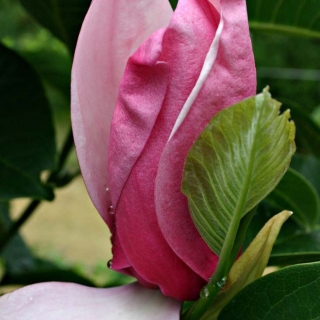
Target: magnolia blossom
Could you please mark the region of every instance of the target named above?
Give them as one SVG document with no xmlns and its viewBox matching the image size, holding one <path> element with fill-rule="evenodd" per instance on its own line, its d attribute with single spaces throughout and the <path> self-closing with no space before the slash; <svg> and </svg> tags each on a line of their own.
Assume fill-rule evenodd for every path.
<svg viewBox="0 0 320 320">
<path fill-rule="evenodd" d="M 81 30 L 74 61 L 72 79 L 72 119 L 78 156 L 84 179 L 89 193 L 96 207 L 112 232 L 113 252 L 112 269 L 134 276 L 144 285 L 150 288 L 160 288 L 164 294 L 180 300 L 192 300 L 198 298 L 200 290 L 217 267 L 218 256 L 210 250 L 197 231 L 189 213 L 186 197 L 180 191 L 184 164 L 188 150 L 209 121 L 217 112 L 255 93 L 256 87 L 255 70 L 249 33 L 245 0 L 179 0 L 177 8 L 173 14 L 168 0 L 94 0 Z"/>
<path fill-rule="evenodd" d="M 168 0 L 93 0 L 81 30 L 74 58 L 72 77 L 72 121 L 77 152 L 83 176 L 92 201 L 112 232 L 113 254 L 112 269 L 134 276 L 147 288 L 159 288 L 166 297 L 157 290 L 150 290 L 138 284 L 109 289 L 89 288 L 73 284 L 57 283 L 36 284 L 16 291 L 0 299 L 0 318 L 12 320 L 44 319 L 179 319 L 180 300 L 192 300 L 198 298 L 200 290 L 215 270 L 219 257 L 210 250 L 197 231 L 188 211 L 187 199 L 180 191 L 184 163 L 190 147 L 212 117 L 219 111 L 255 93 L 255 70 L 249 34 L 245 0 L 179 0 L 177 9 L 173 12 Z"/>
</svg>

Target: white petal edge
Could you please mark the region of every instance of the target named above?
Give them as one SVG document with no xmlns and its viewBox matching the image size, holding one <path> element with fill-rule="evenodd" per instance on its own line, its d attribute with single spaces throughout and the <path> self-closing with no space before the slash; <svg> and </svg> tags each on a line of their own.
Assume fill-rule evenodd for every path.
<svg viewBox="0 0 320 320">
<path fill-rule="evenodd" d="M 215 36 L 207 54 L 201 71 L 198 79 L 195 85 L 187 99 L 183 107 L 180 112 L 178 117 L 170 134 L 168 141 L 168 143 L 180 126 L 186 117 L 198 95 L 206 80 L 207 79 L 216 59 L 219 47 L 220 40 L 224 25 L 222 11 L 220 11 L 220 20 Z"/>
<path fill-rule="evenodd" d="M 0 298 L 0 320 L 91 320 L 159 320 L 178 320 L 180 317 L 180 312 L 181 302 L 168 297 L 163 296 L 160 291 L 147 289 L 136 282 L 125 286 L 104 289 L 87 287 L 72 283 L 47 282 L 32 285 L 19 289 Z"/>
</svg>

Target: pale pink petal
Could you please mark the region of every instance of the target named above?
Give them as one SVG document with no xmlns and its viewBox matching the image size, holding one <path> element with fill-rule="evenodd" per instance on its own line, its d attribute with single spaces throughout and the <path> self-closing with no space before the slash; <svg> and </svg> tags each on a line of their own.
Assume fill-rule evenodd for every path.
<svg viewBox="0 0 320 320">
<path fill-rule="evenodd" d="M 110 161 L 114 162 L 109 166 L 111 178 L 112 201 L 115 206 L 116 228 L 123 251 L 135 271 L 149 283 L 158 285 L 164 294 L 183 300 L 196 299 L 202 286 L 206 283 L 207 278 L 202 277 L 188 267 L 184 261 L 179 258 L 168 244 L 159 227 L 155 208 L 154 187 L 159 160 L 179 113 L 197 81 L 208 51 L 214 39 L 220 16 L 208 0 L 180 0 L 169 26 L 163 35 L 161 52 L 154 50 L 153 42 L 158 49 L 159 33 L 153 35 L 143 47 L 129 61 L 121 86 L 119 98 L 113 121 L 110 150 Z M 201 248 L 191 253 L 196 258 L 206 253 L 206 264 L 211 262 L 214 269 L 217 258 L 207 249 L 204 253 L 200 251 L 203 247 L 203 242 Z M 180 227 L 188 237 L 189 232 L 182 223 Z M 115 251 L 114 261 L 120 260 Z M 167 224 L 175 218 L 171 215 Z M 115 269 L 122 268 L 114 264 Z M 169 201 L 174 201 L 172 194 Z M 164 82 L 167 88 L 164 92 Z M 179 155 L 178 148 L 175 154 Z M 132 134 L 133 130 L 138 136 Z"/>
<path fill-rule="evenodd" d="M 163 296 L 160 291 L 147 289 L 136 283 L 120 287 L 104 289 L 91 288 L 71 283 L 60 283 L 50 282 L 31 285 L 15 291 L 0 298 L 0 319 L 7 320 L 118 320 L 178 320 L 179 318 L 181 303 L 174 299 Z"/>
<path fill-rule="evenodd" d="M 151 34 L 158 29 L 167 26 L 172 14 L 172 10 L 167 0 L 94 0 L 87 14 L 80 33 L 75 54 L 72 72 L 72 121 L 77 152 L 84 179 L 89 193 L 96 207 L 106 222 L 112 227 L 112 217 L 107 214 L 110 203 L 106 189 L 108 183 L 107 168 L 107 153 L 109 141 L 109 134 L 111 121 L 118 93 L 118 88 L 128 59 L 143 41 Z"/>
<path fill-rule="evenodd" d="M 249 34 L 245 0 L 221 0 L 221 6 L 224 24 L 219 46 L 218 55 L 209 76 L 204 84 L 184 121 L 168 143 L 161 157 L 156 182 L 156 208 L 160 227 L 166 239 L 176 254 L 194 270 L 205 278 L 211 277 L 218 259 L 211 252 L 198 233 L 188 211 L 187 198 L 180 192 L 184 164 L 188 151 L 197 137 L 212 117 L 220 110 L 256 93 L 256 83 L 254 62 Z M 202 252 L 196 255 L 195 252 Z"/>
</svg>

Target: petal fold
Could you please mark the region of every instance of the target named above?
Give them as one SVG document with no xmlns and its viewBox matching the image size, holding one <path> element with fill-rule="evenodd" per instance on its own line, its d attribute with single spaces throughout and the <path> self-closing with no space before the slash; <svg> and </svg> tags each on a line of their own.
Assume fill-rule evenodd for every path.
<svg viewBox="0 0 320 320">
<path fill-rule="evenodd" d="M 132 56 L 126 68 L 124 78 L 135 77 L 136 88 L 135 95 L 125 95 L 133 86 L 132 82 L 122 81 L 116 110 L 113 121 L 110 145 L 110 162 L 116 153 L 118 161 L 109 166 L 111 178 L 111 197 L 115 205 L 116 229 L 124 253 L 134 269 L 144 280 L 151 284 L 159 286 L 164 294 L 182 300 L 193 300 L 198 298 L 201 287 L 206 283 L 207 279 L 193 271 L 171 248 L 159 227 L 157 215 L 154 189 L 159 161 L 175 122 L 181 110 L 197 81 L 202 69 L 207 54 L 214 38 L 221 17 L 215 7 L 207 0 L 180 0 L 169 25 L 162 36 L 161 51 L 153 49 L 159 47 L 159 39 L 157 34 L 152 35 L 148 40 L 148 45 L 144 45 L 143 54 L 139 51 Z M 126 121 L 121 134 L 123 143 L 119 143 L 117 129 L 122 120 L 130 118 L 133 114 L 139 117 L 138 121 Z M 138 123 L 144 123 L 143 128 L 149 128 L 137 136 L 132 134 L 132 128 Z M 144 72 L 149 68 L 154 69 L 153 76 L 149 81 L 145 81 Z M 166 64 L 167 76 L 156 72 L 157 66 Z M 161 90 L 164 82 L 168 82 L 166 91 Z M 171 212 L 167 222 L 174 218 L 175 213 Z M 158 110 L 152 117 L 148 116 L 152 110 Z M 200 251 L 196 250 L 190 254 L 196 257 Z M 156 64 L 154 59 L 150 59 L 150 55 L 158 57 Z M 122 168 L 115 176 L 116 167 Z M 170 195 L 170 201 L 174 201 L 174 195 Z M 115 261 L 122 260 L 115 255 Z M 218 260 L 214 255 L 213 264 Z M 132 108 L 140 112 L 133 113 Z M 177 155 L 181 150 L 175 150 Z M 188 235 L 190 230 L 184 230 Z M 148 96 L 151 91 L 155 94 Z M 205 257 L 209 262 L 213 261 Z"/>
<path fill-rule="evenodd" d="M 184 164 L 188 152 L 193 143 L 213 116 L 219 111 L 256 93 L 256 73 L 249 32 L 245 0 L 221 0 L 221 10 L 223 17 L 224 25 L 221 35 L 217 57 L 209 74 L 187 115 L 175 134 L 166 146 L 161 156 L 157 174 L 155 191 L 156 203 L 156 210 L 161 231 L 175 253 L 193 270 L 207 279 L 212 275 L 218 260 L 217 256 L 213 254 L 201 237 L 196 229 L 189 213 L 187 199 L 180 191 Z M 194 254 L 198 251 L 202 254 Z"/>
</svg>

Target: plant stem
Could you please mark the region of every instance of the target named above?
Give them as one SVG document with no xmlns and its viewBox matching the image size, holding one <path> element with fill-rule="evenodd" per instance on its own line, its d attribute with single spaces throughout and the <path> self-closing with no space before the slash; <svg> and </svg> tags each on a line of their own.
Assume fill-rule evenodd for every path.
<svg viewBox="0 0 320 320">
<path fill-rule="evenodd" d="M 211 279 L 209 283 L 203 288 L 201 293 L 201 297 L 186 313 L 182 315 L 181 320 L 199 320 L 204 314 L 212 304 L 214 300 L 224 285 L 227 276 L 231 265 L 229 260 L 234 244 L 237 234 L 241 219 L 241 214 L 236 214 L 231 221 L 230 227 L 227 233 L 225 241 L 223 245 L 216 270 Z"/>
<path fill-rule="evenodd" d="M 0 241 L 0 252 L 2 251 L 12 238 L 16 234 L 20 228 L 32 214 L 39 205 L 42 200 L 36 199 L 31 201 L 25 209 L 17 220 L 13 222 L 6 233 L 1 236 Z M 63 168 L 70 152 L 74 145 L 72 129 L 70 128 L 67 136 L 63 145 L 58 161 L 57 167 L 53 169 L 46 180 L 45 184 L 54 184 L 56 179 Z"/>
<path fill-rule="evenodd" d="M 29 204 L 24 211 L 17 220 L 12 223 L 8 230 L 3 236 L 0 242 L 0 252 L 1 252 L 12 238 L 17 232 L 19 229 L 24 223 L 31 215 L 41 202 L 41 200 L 34 200 L 29 203 Z"/>
</svg>

